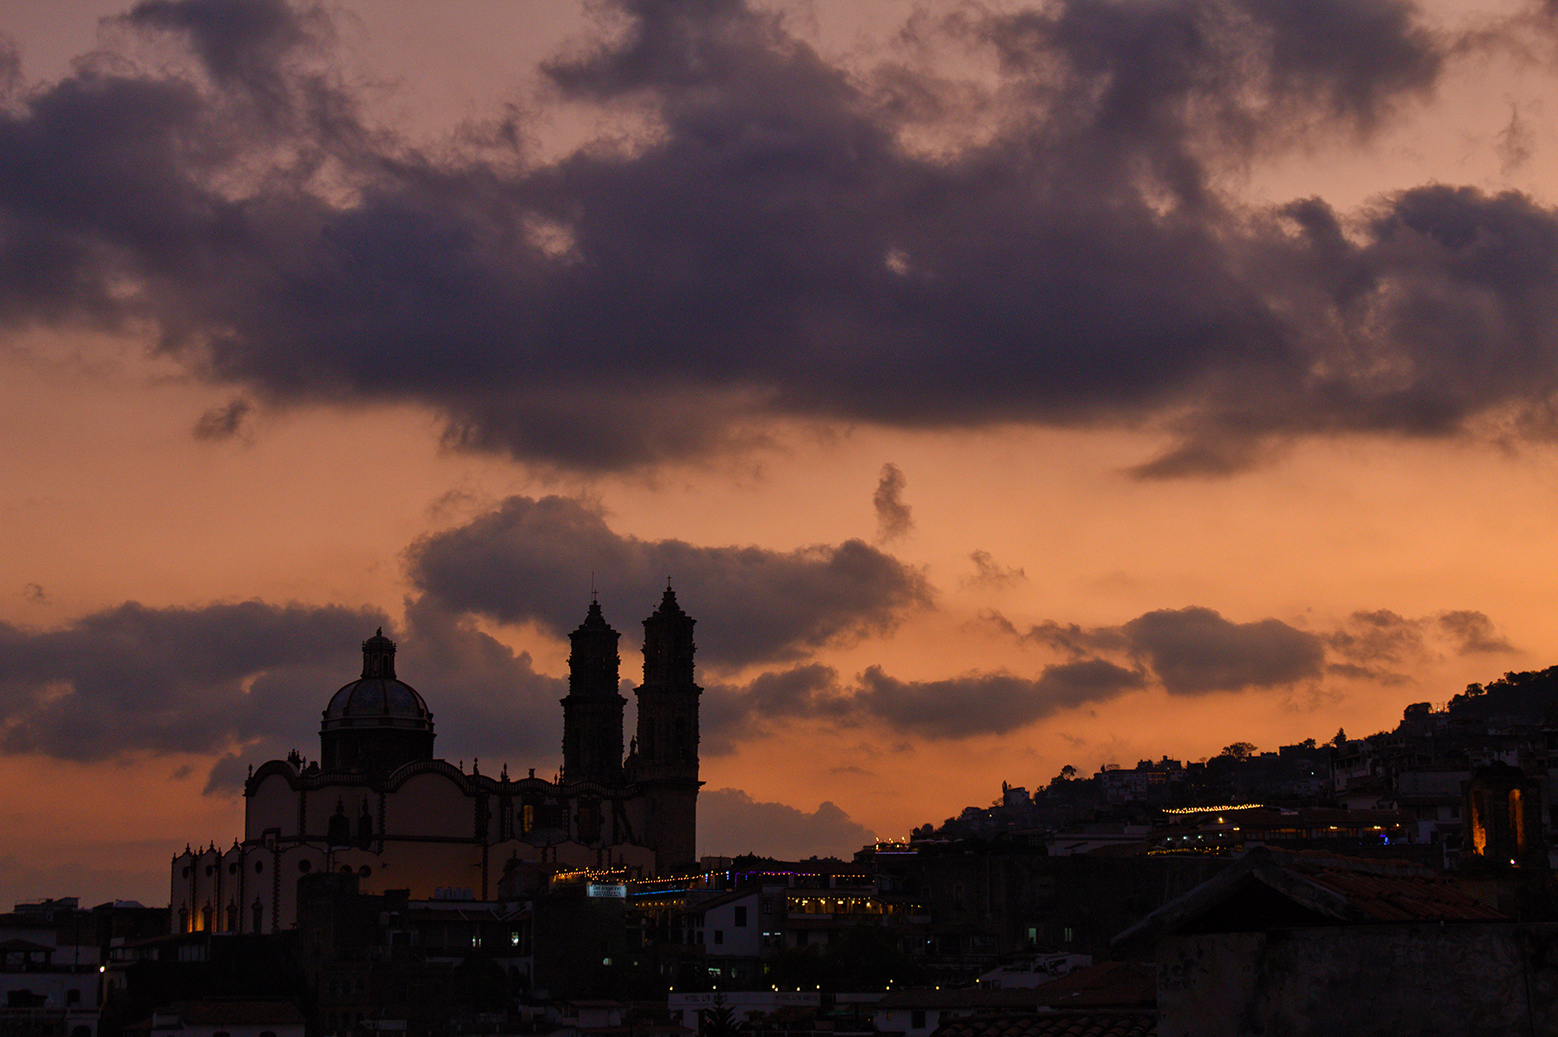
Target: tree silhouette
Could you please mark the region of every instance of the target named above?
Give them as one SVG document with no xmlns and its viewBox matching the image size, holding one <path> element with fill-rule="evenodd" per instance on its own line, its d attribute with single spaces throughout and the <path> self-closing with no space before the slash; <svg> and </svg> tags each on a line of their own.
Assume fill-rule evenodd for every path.
<svg viewBox="0 0 1558 1037">
<path fill-rule="evenodd" d="M 745 1024 L 737 1021 L 733 1009 L 725 1003 L 723 995 L 716 994 L 712 1001 L 712 1007 L 699 1011 L 699 1029 L 700 1037 L 734 1037 L 746 1028 Z"/>
</svg>

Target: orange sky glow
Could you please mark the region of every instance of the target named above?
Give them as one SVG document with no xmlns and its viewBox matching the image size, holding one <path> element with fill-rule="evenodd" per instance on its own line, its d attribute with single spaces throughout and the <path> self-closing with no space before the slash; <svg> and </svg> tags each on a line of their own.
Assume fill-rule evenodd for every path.
<svg viewBox="0 0 1558 1037">
<path fill-rule="evenodd" d="M 1036 0 L 977 5 L 848 0 L 622 0 L 608 3 L 396 2 L 0 0 L 0 573 L 0 906 L 46 895 L 167 902 L 167 861 L 188 843 L 227 845 L 241 831 L 244 770 L 293 748 L 315 756 L 319 709 L 354 672 L 357 643 L 381 623 L 399 643 L 398 670 L 434 710 L 441 757 L 549 775 L 558 767 L 568 630 L 583 618 L 593 588 L 623 640 L 623 678 L 638 677 L 637 635 L 668 576 L 697 627 L 704 700 L 700 853 L 843 854 L 1057 774 L 1160 757 L 1200 760 L 1241 739 L 1261 747 L 1392 728 L 1409 702 L 1442 703 L 1470 682 L 1558 663 L 1550 574 L 1558 565 L 1558 145 L 1557 16 L 1539 4 L 1326 0 L 1291 10 L 1250 0 Z"/>
</svg>

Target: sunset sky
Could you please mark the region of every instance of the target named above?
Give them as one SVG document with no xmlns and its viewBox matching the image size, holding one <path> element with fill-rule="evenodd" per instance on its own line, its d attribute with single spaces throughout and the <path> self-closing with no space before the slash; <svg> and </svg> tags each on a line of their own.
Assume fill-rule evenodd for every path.
<svg viewBox="0 0 1558 1037">
<path fill-rule="evenodd" d="M 359 643 L 380 625 L 399 642 L 398 673 L 428 699 L 445 759 L 550 776 L 558 767 L 567 639 L 596 589 L 636 683 L 640 628 L 669 578 L 697 626 L 703 705 L 701 853 L 843 854 L 1074 767 L 1208 757 L 1238 739 L 1261 747 L 1392 728 L 1409 702 L 1442 703 L 1469 682 L 1558 663 L 1558 3 L 1362 0 L 793 0 L 336 0 L 316 5 L 267 0 L 0 0 L 0 717 L 0 906 L 45 895 L 167 903 L 167 861 L 188 843 L 228 845 L 241 831 L 245 769 L 295 748 L 315 757 L 320 709 L 360 667 Z"/>
</svg>

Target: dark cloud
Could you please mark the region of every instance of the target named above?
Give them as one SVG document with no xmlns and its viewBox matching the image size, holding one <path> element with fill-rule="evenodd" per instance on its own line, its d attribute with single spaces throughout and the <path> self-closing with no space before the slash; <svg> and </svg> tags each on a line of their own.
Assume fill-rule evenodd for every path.
<svg viewBox="0 0 1558 1037">
<path fill-rule="evenodd" d="M 1428 654 L 1424 642 L 1423 621 L 1404 617 L 1389 610 L 1355 611 L 1340 628 L 1323 636 L 1330 649 L 1347 660 L 1361 673 L 1380 673 L 1377 669 L 1381 664 L 1396 667 L 1422 660 Z"/>
<path fill-rule="evenodd" d="M 0 97 L 8 96 L 22 84 L 22 75 L 20 54 L 15 41 L 7 35 L 0 33 Z"/>
<path fill-rule="evenodd" d="M 1404 674 L 1377 667 L 1366 666 L 1353 663 L 1336 662 L 1326 664 L 1326 674 L 1350 680 L 1368 681 L 1388 686 L 1410 683 L 1411 678 Z"/>
<path fill-rule="evenodd" d="M 878 485 L 873 495 L 873 504 L 877 518 L 879 542 L 886 542 L 900 538 L 913 529 L 912 508 L 902 500 L 906 480 L 901 470 L 891 463 L 885 463 L 882 468 Z"/>
<path fill-rule="evenodd" d="M 997 612 L 985 617 L 995 626 L 1022 641 L 1042 644 L 1076 659 L 1102 653 L 1145 665 L 1171 694 L 1199 694 L 1285 685 L 1320 675 L 1325 657 L 1325 640 L 1275 619 L 1236 624 L 1204 606 L 1150 611 L 1118 627 L 1092 628 L 1046 621 L 1021 631 Z"/>
<path fill-rule="evenodd" d="M 1518 105 L 1512 103 L 1509 122 L 1495 136 L 1495 150 L 1502 163 L 1502 171 L 1506 174 L 1524 165 L 1532 156 L 1535 145 L 1534 134 L 1531 128 L 1521 117 Z"/>
<path fill-rule="evenodd" d="M 294 51 L 312 44 L 329 25 L 322 16 L 291 5 L 284 0 L 142 0 L 122 20 L 132 27 L 181 35 L 214 81 L 225 86 L 237 86 L 274 106 L 284 105 L 289 89 L 285 79 L 286 61 Z"/>
<path fill-rule="evenodd" d="M 749 794 L 736 788 L 706 790 L 699 795 L 699 854 L 731 856 L 750 853 L 786 860 L 796 860 L 812 856 L 836 856 L 847 860 L 864 845 L 874 842 L 875 833 L 852 819 L 837 805 L 826 800 L 810 813 L 785 804 L 755 801 Z"/>
<path fill-rule="evenodd" d="M 744 686 L 715 683 L 707 684 L 700 709 L 700 749 L 709 755 L 725 755 L 733 751 L 742 739 L 767 733 L 771 722 L 798 719 L 825 718 L 836 724 L 855 724 L 856 703 L 843 692 L 836 670 L 826 665 L 813 663 L 795 667 L 789 670 L 763 673 Z"/>
<path fill-rule="evenodd" d="M 567 680 L 535 672 L 529 653 L 517 654 L 427 597 L 406 602 L 406 631 L 398 639 L 397 676 L 419 690 L 435 717 L 436 755 L 473 766 L 482 759 L 482 773 L 497 774 L 506 765 L 520 776 L 533 766 L 541 776 L 551 777 L 557 770 L 562 723 L 559 701 L 567 692 Z M 310 706 L 267 728 L 257 725 L 248 743 L 219 759 L 208 776 L 206 792 L 236 791 L 251 765 L 282 756 L 295 747 L 311 759 L 316 753 L 318 713 L 335 689 L 360 673 L 360 656 L 353 656 L 353 668 L 332 674 L 332 679 L 304 692 Z M 255 685 L 272 680 L 269 673 Z"/>
<path fill-rule="evenodd" d="M 214 752 L 283 730 L 300 737 L 316 720 L 329 694 L 361 667 L 352 665 L 359 641 L 385 620 L 378 614 L 344 609 L 246 603 L 189 608 L 153 609 L 133 602 L 86 616 L 58 630 L 37 632 L 0 624 L 0 752 L 41 754 L 75 760 L 102 760 L 140 752 Z"/>
<path fill-rule="evenodd" d="M 446 443 L 584 471 L 640 467 L 761 444 L 776 417 L 921 428 L 1168 421 L 1179 440 L 1138 475 L 1230 474 L 1269 458 L 1293 435 L 1353 433 L 1448 436 L 1500 417 L 1525 435 L 1550 436 L 1558 321 L 1558 215 L 1524 197 L 1436 186 L 1401 191 L 1354 218 L 1310 200 L 1267 214 L 1239 211 L 1212 185 L 1253 158 L 1339 132 L 1363 137 L 1433 88 L 1456 45 L 1398 0 L 1081 0 L 915 20 L 929 48 L 961 45 L 997 60 L 993 89 L 896 63 L 847 73 L 786 33 L 782 18 L 735 0 L 621 0 L 601 6 L 610 29 L 543 69 L 556 95 L 579 104 L 633 112 L 644 128 L 626 147 L 589 146 L 544 162 L 515 147 L 528 114 L 509 118 L 484 146 L 417 147 L 365 122 L 354 96 L 327 68 L 330 25 L 321 11 L 272 0 L 151 0 L 133 7 L 121 25 L 186 47 L 201 73 L 96 59 L 52 84 L 19 88 L 0 118 L 0 322 L 156 328 L 162 350 L 263 405 L 414 401 L 442 415 Z"/>
<path fill-rule="evenodd" d="M 239 435 L 243 430 L 244 423 L 253 408 L 247 401 L 240 398 L 230 401 L 226 406 L 207 410 L 194 426 L 193 433 L 195 439 L 213 441 L 229 439 Z"/>
<path fill-rule="evenodd" d="M 846 686 L 832 667 L 813 664 L 763 674 L 744 686 L 715 684 L 706 689 L 701 712 L 703 747 L 712 754 L 729 753 L 739 740 L 767 735 L 777 723 L 822 720 L 834 728 L 867 724 L 883 725 L 896 732 L 940 739 L 958 739 L 1011 732 L 1062 710 L 1109 699 L 1146 685 L 1142 673 L 1093 657 L 1047 667 L 1035 679 L 1004 672 L 978 672 L 935 681 L 905 681 L 889 676 L 880 666 L 871 666 Z"/>
<path fill-rule="evenodd" d="M 1008 618 L 992 610 L 982 617 L 995 628 L 1020 641 L 1041 644 L 1076 659 L 1099 654 L 1144 663 L 1171 694 L 1190 694 L 1280 687 L 1328 675 L 1391 685 L 1409 680 L 1401 670 L 1431 659 L 1434 645 L 1446 643 L 1458 654 L 1514 651 L 1483 612 L 1458 610 L 1427 618 L 1407 618 L 1387 609 L 1354 612 L 1334 630 L 1309 633 L 1275 619 L 1236 623 L 1205 607 L 1150 611 L 1118 627 L 1092 628 L 1046 621 L 1021 632 Z"/>
<path fill-rule="evenodd" d="M 1003 587 L 1022 582 L 1027 579 L 1024 568 L 1007 566 L 998 563 L 988 551 L 977 549 L 970 553 L 969 558 L 973 563 L 976 571 L 974 575 L 963 580 L 965 586 Z"/>
<path fill-rule="evenodd" d="M 735 666 L 753 662 L 798 659 L 811 650 L 891 629 L 906 611 L 929 606 L 930 591 L 921 574 L 860 540 L 781 553 L 752 547 L 699 547 L 676 540 L 647 541 L 613 532 L 599 511 L 573 499 L 515 497 L 463 526 L 422 538 L 407 551 L 408 570 L 413 582 L 453 610 L 470 610 L 506 622 L 535 622 L 560 636 L 582 621 L 593 572 L 609 622 L 635 641 L 640 620 L 654 609 L 669 577 L 684 608 L 698 621 L 699 660 L 715 666 Z"/>
<path fill-rule="evenodd" d="M 1492 620 L 1481 611 L 1455 610 L 1428 617 L 1406 618 L 1389 610 L 1355 611 L 1338 630 L 1323 635 L 1329 647 L 1350 664 L 1345 671 L 1333 665 L 1335 671 L 1369 676 L 1386 683 L 1399 683 L 1406 678 L 1399 670 L 1431 659 L 1443 649 L 1461 655 L 1515 651 L 1514 647 L 1497 632 Z"/>
<path fill-rule="evenodd" d="M 1208 692 L 1283 685 L 1320 675 L 1324 659 L 1324 643 L 1316 636 L 1274 619 L 1245 623 L 1232 623 L 1211 609 L 1192 607 L 1176 610 L 1160 610 L 1144 614 L 1123 626 L 1136 652 L 1145 657 L 1166 688 L 1173 694 L 1200 694 Z"/>
<path fill-rule="evenodd" d="M 1075 658 L 1102 651 L 1120 651 L 1130 648 L 1130 640 L 1121 628 L 1084 628 L 1077 624 L 1061 624 L 1047 620 L 1033 626 L 1026 632 L 1019 632 L 1009 619 L 992 610 L 985 617 L 1001 629 L 1023 640 L 1047 645 Z"/>
<path fill-rule="evenodd" d="M 1048 666 L 1036 680 L 1003 673 L 982 673 L 935 681 L 903 681 L 890 677 L 878 667 L 869 667 L 860 677 L 854 701 L 863 712 L 899 730 L 932 738 L 952 739 L 1014 731 L 1063 709 L 1106 700 L 1145 685 L 1141 674 L 1098 658 Z"/>
<path fill-rule="evenodd" d="M 342 608 L 246 603 L 157 609 L 131 603 L 89 615 L 55 631 L 32 631 L 0 624 L 0 753 L 32 753 L 87 762 L 147 753 L 223 753 L 207 778 L 206 791 L 231 791 L 240 784 L 248 767 L 296 748 L 315 756 L 320 712 L 336 689 L 361 673 L 360 642 L 386 621 L 380 613 Z M 493 773 L 505 761 L 554 767 L 562 721 L 557 701 L 566 691 L 565 680 L 535 674 L 528 656 L 519 656 L 425 600 L 408 603 L 406 634 L 400 640 L 399 675 L 422 693 L 434 713 L 440 755 L 490 760 Z"/>
<path fill-rule="evenodd" d="M 1459 610 L 1445 613 L 1437 617 L 1440 630 L 1453 641 L 1459 654 L 1508 653 L 1516 651 L 1509 641 L 1497 633 L 1489 617 L 1478 611 Z"/>
<path fill-rule="evenodd" d="M 504 763 L 513 768 L 534 766 L 545 775 L 560 762 L 562 723 L 560 699 L 567 694 L 567 679 L 538 673 L 528 652 L 517 653 L 476 628 L 467 617 L 449 613 L 435 601 L 426 597 L 406 603 L 407 631 L 397 669 L 425 683 L 412 682 L 423 693 L 436 717 L 439 754 L 468 762 L 480 757 L 483 773 L 497 774 Z"/>
</svg>

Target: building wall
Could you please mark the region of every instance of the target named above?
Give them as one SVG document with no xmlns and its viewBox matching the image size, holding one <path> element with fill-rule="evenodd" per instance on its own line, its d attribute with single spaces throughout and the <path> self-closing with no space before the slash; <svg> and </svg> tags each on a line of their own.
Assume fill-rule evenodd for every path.
<svg viewBox="0 0 1558 1037">
<path fill-rule="evenodd" d="M 1240 1037 L 1257 1034 L 1282 1034 L 1286 1037 L 1330 1037 L 1337 1034 L 1412 1034 L 1418 1037 L 1502 1037 L 1509 1034 L 1558 1036 L 1558 924 L 1465 923 L 1276 929 L 1257 932 L 1175 935 L 1158 944 L 1159 1037 Z"/>
<path fill-rule="evenodd" d="M 0 971 L 0 1006 L 4 1006 L 12 993 L 25 993 L 44 998 L 42 1007 L 57 1009 L 70 1007 L 83 1011 L 95 1011 L 99 1004 L 98 974 L 94 966 L 90 971 L 83 969 L 73 971 L 61 968 L 37 969 L 29 971 Z"/>
<path fill-rule="evenodd" d="M 652 875 L 663 863 L 653 849 L 627 838 L 636 833 L 643 797 L 629 790 L 606 790 L 592 784 L 558 785 L 531 777 L 512 782 L 463 772 L 444 761 L 419 761 L 371 784 L 362 775 L 332 775 L 276 761 L 263 766 L 249 785 L 244 841 L 224 851 L 211 846 L 181 854 L 170 864 L 173 931 L 272 932 L 290 928 L 296 918 L 296 884 L 305 874 L 348 869 L 358 878 L 360 891 L 370 894 L 405 888 L 413 899 L 432 899 L 448 888 L 468 889 L 478 899 L 492 898 L 510 860 L 554 863 L 584 869 L 621 865 Z M 330 821 L 340 809 L 351 833 L 344 846 L 329 838 Z M 365 803 L 373 834 L 363 849 L 359 826 Z"/>
<path fill-rule="evenodd" d="M 706 954 L 716 957 L 758 957 L 762 950 L 762 930 L 759 917 L 759 892 L 754 890 L 752 894 L 739 900 L 706 909 L 703 921 L 704 943 Z M 721 934 L 720 942 L 716 943 L 716 932 Z M 743 921 L 737 925 L 738 912 Z"/>
<path fill-rule="evenodd" d="M 506 768 L 497 779 L 431 757 L 431 718 L 422 705 L 414 723 L 425 725 L 426 750 L 394 752 L 378 767 L 324 770 L 297 755 L 263 764 L 247 781 L 244 837 L 230 849 L 188 848 L 171 863 L 172 928 L 178 932 L 273 932 L 291 927 L 296 919 L 296 883 L 307 873 L 351 871 L 365 894 L 404 888 L 415 898 L 429 898 L 454 887 L 488 899 L 511 861 L 554 863 L 585 869 L 624 865 L 655 874 L 695 863 L 699 689 L 694 679 L 693 620 L 681 611 L 668 587 L 658 611 L 645 624 L 645 684 L 639 689 L 641 750 L 632 752 L 632 774 L 621 759 L 623 698 L 617 693 L 616 635 L 591 607 L 599 628 L 574 644 L 570 677 L 575 719 L 588 728 L 592 755 L 575 753 L 573 767 L 590 780 L 509 779 Z M 321 735 L 325 759 L 347 734 L 359 741 L 379 731 L 390 736 L 407 718 L 335 715 L 327 711 Z M 364 680 L 393 675 L 394 644 L 381 634 L 364 643 Z M 413 690 L 402 686 L 403 695 L 421 701 Z"/>
</svg>

